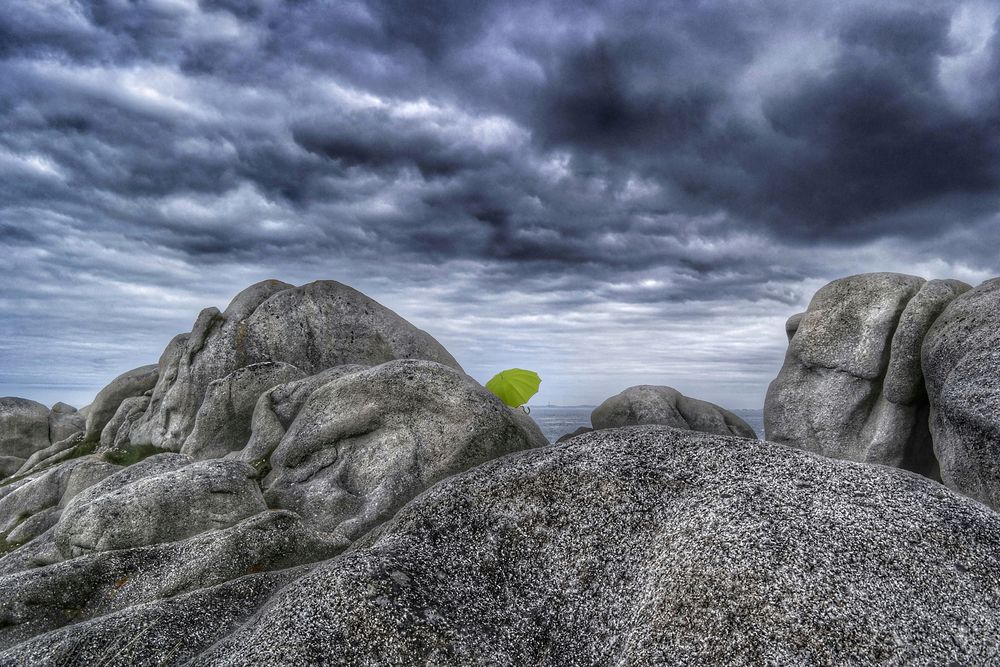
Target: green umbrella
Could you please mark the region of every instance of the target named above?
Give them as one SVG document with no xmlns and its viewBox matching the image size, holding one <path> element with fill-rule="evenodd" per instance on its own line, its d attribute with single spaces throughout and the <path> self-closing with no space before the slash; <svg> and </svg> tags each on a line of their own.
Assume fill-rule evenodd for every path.
<svg viewBox="0 0 1000 667">
<path fill-rule="evenodd" d="M 541 380 L 537 373 L 533 371 L 514 368 L 502 371 L 486 383 L 486 388 L 496 395 L 509 407 L 515 408 L 526 403 L 538 390 Z"/>
</svg>

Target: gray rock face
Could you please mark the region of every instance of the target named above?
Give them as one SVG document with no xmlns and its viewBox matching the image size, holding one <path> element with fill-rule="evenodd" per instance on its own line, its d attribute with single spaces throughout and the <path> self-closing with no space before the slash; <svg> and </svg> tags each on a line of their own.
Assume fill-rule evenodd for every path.
<svg viewBox="0 0 1000 667">
<path fill-rule="evenodd" d="M 46 406 L 28 399 L 13 397 L 1 397 L 0 402 L 0 456 L 27 459 L 32 453 L 49 445 L 49 410 Z"/>
<path fill-rule="evenodd" d="M 143 477 L 119 486 L 114 476 L 78 496 L 67 506 L 55 528 L 54 536 L 57 547 L 65 557 L 72 558 L 89 553 L 144 546 L 183 539 L 209 530 L 227 527 L 266 509 L 252 468 L 238 461 L 211 460 L 193 463 L 180 468 Z"/>
<path fill-rule="evenodd" d="M 210 384 L 246 366 L 263 362 L 282 362 L 296 367 L 308 376 L 330 367 L 347 364 L 375 365 L 396 358 L 424 358 L 458 368 L 457 362 L 432 337 L 416 328 L 388 309 L 349 287 L 333 281 L 321 281 L 298 287 L 275 281 L 265 281 L 242 291 L 222 313 L 212 307 L 201 312 L 190 334 L 176 338 L 160 359 L 160 378 L 153 392 L 150 405 L 141 421 L 131 426 L 130 439 L 134 445 L 149 445 L 178 452 L 194 428 L 194 421 Z"/>
<path fill-rule="evenodd" d="M 107 655 L 112 665 L 154 665 L 170 654 L 169 663 L 199 665 L 434 665 L 700 664 L 758 665 L 763 664 L 991 664 L 1000 649 L 1000 572 L 1000 515 L 925 478 L 902 471 L 825 458 L 775 444 L 659 427 L 638 427 L 585 434 L 564 444 L 524 452 L 477 467 L 433 487 L 349 551 L 314 568 L 243 577 L 211 588 L 133 606 L 28 639 L 31 623 L 3 625 L 21 641 L 0 655 L 0 664 L 96 664 Z M 12 608 L 37 618 L 44 613 L 24 603 L 46 585 L 41 576 L 18 588 Z"/>
<path fill-rule="evenodd" d="M 799 327 L 805 314 L 806 313 L 797 313 L 789 317 L 785 324 L 786 335 L 789 341 L 793 338 Z"/>
<path fill-rule="evenodd" d="M 45 448 L 37 451 L 29 457 L 15 474 L 17 476 L 34 475 L 50 468 L 54 465 L 87 453 L 92 449 L 92 445 L 84 442 L 84 432 L 78 431 L 72 435 Z"/>
<path fill-rule="evenodd" d="M 59 401 L 52 408 L 49 414 L 49 439 L 51 443 L 59 442 L 77 433 L 85 430 L 85 419 L 75 408 Z"/>
<path fill-rule="evenodd" d="M 629 388 L 605 401 L 592 412 L 591 421 L 595 430 L 637 425 L 663 425 L 702 432 L 757 439 L 756 433 L 746 422 L 736 415 L 714 404 L 685 396 L 669 386 L 637 385 Z"/>
<path fill-rule="evenodd" d="M 150 403 L 150 399 L 147 395 L 124 399 L 115 414 L 102 431 L 97 451 L 108 458 L 113 459 L 128 459 L 130 452 L 132 425 L 142 419 Z"/>
<path fill-rule="evenodd" d="M 196 665 L 315 664 L 334 654 L 345 664 L 603 664 L 610 656 L 624 664 L 988 664 L 1000 645 L 1000 576 L 994 566 L 1000 550 L 1000 517 L 928 480 L 904 473 L 823 459 L 777 445 L 655 428 L 595 432 L 561 445 L 491 462 L 438 486 L 404 509 L 370 546 L 361 547 L 303 577 L 276 596 L 263 613 L 197 661 Z"/>
<path fill-rule="evenodd" d="M 350 542 L 395 513 L 403 504 L 437 481 L 495 457 L 536 446 L 537 440 L 496 397 L 459 370 L 429 361 L 399 360 L 338 377 L 312 392 L 270 458 L 271 471 L 264 480 L 265 497 L 270 507 L 294 510 L 310 524 Z"/>
<path fill-rule="evenodd" d="M 962 295 L 949 304 L 924 339 L 922 351 L 923 366 L 931 409 L 930 424 L 935 453 L 940 464 L 942 479 L 946 485 L 1000 510 L 1000 279 L 993 279 Z"/>
<path fill-rule="evenodd" d="M 937 474 L 927 422 L 928 403 L 920 363 L 920 348 L 927 331 L 949 302 L 968 288 L 963 282 L 948 280 L 925 281 L 918 277 L 887 273 L 857 275 L 831 282 L 815 294 L 806 313 L 787 326 L 791 337 L 783 368 L 768 389 L 764 414 L 766 436 L 770 440 L 814 451 L 828 456 L 905 468 L 933 477 Z"/>
<path fill-rule="evenodd" d="M 240 451 L 226 456 L 241 460 L 261 468 L 269 467 L 270 454 L 277 448 L 289 427 L 309 397 L 316 390 L 331 381 L 344 375 L 364 370 L 367 366 L 355 365 L 344 365 L 334 367 L 302 379 L 277 386 L 261 394 L 255 406 L 251 419 L 251 435 L 245 447 Z"/>
<path fill-rule="evenodd" d="M 20 521 L 27 517 L 52 507 L 62 506 L 83 489 L 116 472 L 119 467 L 92 457 L 83 457 L 65 463 L 37 477 L 28 479 L 0 498 L 0 531 L 9 530 Z"/>
<path fill-rule="evenodd" d="M 24 464 L 26 460 L 20 457 L 6 456 L 0 456 L 0 480 L 12 475 Z"/>
<path fill-rule="evenodd" d="M 251 422 L 255 406 L 260 396 L 275 386 L 302 379 L 305 375 L 301 370 L 289 364 L 278 362 L 264 362 L 239 368 L 225 377 L 210 383 L 196 417 L 193 429 L 180 452 L 197 460 L 222 457 L 231 452 L 243 449 L 251 435 Z"/>
<path fill-rule="evenodd" d="M 89 408 L 86 419 L 86 439 L 91 440 L 98 440 L 107 424 L 114 416 L 122 402 L 126 399 L 141 396 L 156 385 L 159 371 L 157 364 L 151 364 L 128 371 L 118 376 L 100 391 Z"/>
<path fill-rule="evenodd" d="M 40 536 L 52 527 L 61 515 L 63 508 L 83 490 L 118 471 L 119 467 L 100 460 L 95 457 L 80 457 L 60 464 L 43 473 L 7 484 L 0 488 L 0 564 L 0 574 L 21 568 L 15 561 L 33 566 L 37 560 L 45 561 L 51 559 L 51 554 L 30 552 L 22 546 Z M 23 558 L 2 557 L 4 552 L 17 548 L 15 555 Z M 52 551 L 42 548 L 41 552 Z"/>
<path fill-rule="evenodd" d="M 182 541 L 131 549 L 91 553 L 71 560 L 0 576 L 0 616 L 6 621 L 0 629 L 0 648 L 6 648 L 37 634 L 139 605 L 211 587 L 252 573 L 273 570 L 321 560 L 334 555 L 327 543 L 303 526 L 300 518 L 290 512 L 270 511 L 257 514 L 231 527 L 200 534 Z"/>
</svg>

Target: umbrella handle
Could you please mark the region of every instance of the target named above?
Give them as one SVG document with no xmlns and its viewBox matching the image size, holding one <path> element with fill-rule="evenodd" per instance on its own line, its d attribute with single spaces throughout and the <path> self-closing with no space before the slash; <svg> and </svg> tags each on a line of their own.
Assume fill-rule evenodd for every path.
<svg viewBox="0 0 1000 667">
<path fill-rule="evenodd" d="M 520 405 L 521 410 L 526 414 L 530 414 L 530 408 L 525 404 L 521 406 Z"/>
</svg>

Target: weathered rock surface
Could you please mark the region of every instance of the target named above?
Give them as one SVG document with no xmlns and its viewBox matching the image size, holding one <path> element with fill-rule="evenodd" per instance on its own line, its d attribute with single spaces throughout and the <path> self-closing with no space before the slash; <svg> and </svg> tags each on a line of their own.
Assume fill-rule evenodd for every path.
<svg viewBox="0 0 1000 667">
<path fill-rule="evenodd" d="M 85 418 L 73 407 L 65 403 L 57 402 L 52 408 L 49 414 L 49 442 L 54 443 L 62 441 L 77 433 L 85 430 Z"/>
<path fill-rule="evenodd" d="M 784 365 L 768 389 L 764 414 L 766 438 L 834 457 L 905 468 L 933 477 L 938 473 L 927 422 L 928 403 L 920 361 L 920 349 L 924 336 L 943 309 L 969 286 L 954 280 L 925 281 L 919 277 L 888 273 L 876 273 L 848 277 L 830 283 L 815 294 L 805 314 L 791 318 L 786 326 L 790 339 Z"/>
<path fill-rule="evenodd" d="M 168 469 L 135 478 L 137 466 L 131 466 L 84 491 L 68 504 L 54 530 L 55 543 L 65 558 L 72 558 L 94 552 L 124 549 L 180 540 L 210 530 L 228 527 L 266 509 L 260 490 L 254 479 L 256 471 L 240 461 L 214 460 L 197 462 L 174 469 L 176 459 L 170 457 Z M 159 455 L 145 461 L 160 463 Z"/>
<path fill-rule="evenodd" d="M 262 395 L 273 387 L 304 378 L 306 373 L 292 365 L 280 362 L 262 362 L 237 369 L 225 377 L 210 383 L 197 414 L 192 432 L 186 439 L 180 452 L 198 460 L 222 457 L 229 453 L 243 449 L 251 435 L 251 422 L 255 406 Z"/>
<path fill-rule="evenodd" d="M 118 376 L 99 392 L 89 407 L 86 419 L 86 439 L 91 440 L 97 440 L 101 437 L 102 431 L 118 410 L 124 400 L 142 395 L 153 388 L 157 382 L 159 372 L 157 364 L 151 364 L 128 371 Z"/>
<path fill-rule="evenodd" d="M 16 471 L 15 476 L 20 477 L 31 474 L 39 473 L 50 468 L 56 464 L 89 453 L 94 444 L 85 442 L 84 432 L 80 431 L 43 449 L 37 451 L 25 460 L 21 468 Z"/>
<path fill-rule="evenodd" d="M 30 476 L 7 484 L 0 488 L 0 557 L 4 552 L 17 548 L 41 535 L 54 525 L 66 505 L 83 490 L 118 471 L 120 467 L 91 456 L 72 459 L 35 476 Z M 0 558 L 0 573 L 8 572 L 12 562 L 10 558 Z M 29 562 L 34 558 L 33 554 L 23 553 Z"/>
<path fill-rule="evenodd" d="M 278 447 L 288 428 L 312 393 L 329 382 L 344 375 L 363 370 L 368 367 L 359 365 L 343 365 L 330 368 L 300 380 L 279 385 L 261 394 L 255 406 L 251 419 L 251 435 L 245 447 L 241 450 L 228 456 L 251 464 L 260 469 L 270 469 L 269 459 L 273 451 Z"/>
<path fill-rule="evenodd" d="M 128 460 L 133 454 L 131 447 L 131 431 L 132 425 L 142 419 L 150 403 L 150 397 L 144 395 L 130 398 L 123 400 L 115 414 L 102 431 L 97 451 L 111 460 Z"/>
<path fill-rule="evenodd" d="M 37 634 L 138 605 L 207 588 L 253 573 L 289 567 L 330 558 L 336 551 L 303 525 L 299 517 L 290 512 L 266 511 L 257 514 L 231 527 L 207 532 L 181 541 L 130 549 L 92 553 L 71 560 L 0 576 L 0 617 L 4 622 L 0 627 L 0 649 Z"/>
<path fill-rule="evenodd" d="M 388 309 L 356 291 L 335 281 L 321 281 L 298 287 L 272 280 L 258 283 L 238 294 L 223 313 L 212 307 L 201 311 L 190 334 L 176 337 L 160 359 L 160 375 L 145 416 L 131 426 L 129 437 L 133 446 L 151 445 L 164 450 L 179 451 L 194 428 L 195 419 L 210 384 L 244 367 L 261 362 L 286 363 L 310 376 L 330 367 L 347 364 L 374 365 L 398 358 L 422 358 L 459 368 L 458 364 L 438 342 Z"/>
<path fill-rule="evenodd" d="M 1000 510 L 1000 279 L 992 279 L 958 297 L 948 305 L 924 339 L 922 348 L 923 364 L 931 410 L 930 428 L 943 483 Z"/>
<path fill-rule="evenodd" d="M 27 459 L 32 453 L 49 445 L 49 409 L 44 405 L 27 399 L 14 397 L 1 397 L 0 402 L 0 456 Z"/>
<path fill-rule="evenodd" d="M 637 384 L 606 400 L 591 413 L 592 427 L 597 430 L 637 425 L 663 425 L 707 433 L 736 436 L 756 439 L 757 435 L 747 423 L 735 414 L 712 403 L 687 397 L 671 387 Z"/>
<path fill-rule="evenodd" d="M 12 456 L 0 456 L 0 481 L 4 478 L 13 475 L 25 463 L 26 459 Z"/>
<path fill-rule="evenodd" d="M 89 620 L 26 638 L 58 621 L 26 602 L 46 598 L 44 576 L 26 574 L 6 612 L 28 620 L 3 624 L 15 645 L 0 655 L 0 664 L 196 665 L 434 664 L 439 665 L 690 664 L 991 664 L 1000 650 L 1000 515 L 925 478 L 903 471 L 825 458 L 775 444 L 661 427 L 637 427 L 584 434 L 564 444 L 527 451 L 479 466 L 433 487 L 347 552 L 314 568 L 257 574 L 161 600 L 150 581 L 146 602 L 93 618 L 89 588 L 79 595 Z"/>
<path fill-rule="evenodd" d="M 437 481 L 504 454 L 537 446 L 539 442 L 500 400 L 462 372 L 431 361 L 401 360 L 340 376 L 312 392 L 270 457 L 271 472 L 262 481 L 268 506 L 296 511 L 312 526 L 350 542 L 393 515 L 405 503 Z"/>
</svg>

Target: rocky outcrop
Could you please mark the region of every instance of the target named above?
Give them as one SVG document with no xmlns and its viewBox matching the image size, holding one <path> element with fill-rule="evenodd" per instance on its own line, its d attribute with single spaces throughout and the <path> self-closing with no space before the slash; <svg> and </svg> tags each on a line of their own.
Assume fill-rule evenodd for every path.
<svg viewBox="0 0 1000 667">
<path fill-rule="evenodd" d="M 132 446 L 149 446 L 179 452 L 195 428 L 195 421 L 211 384 L 249 365 L 264 363 L 291 365 L 307 376 L 343 364 L 375 365 L 397 358 L 421 358 L 460 368 L 452 356 L 429 335 L 411 325 L 395 313 L 353 289 L 333 281 L 321 281 L 298 287 L 272 280 L 255 284 L 237 295 L 223 313 L 214 308 L 203 309 L 190 333 L 175 338 L 160 358 L 160 375 L 145 415 L 130 426 L 129 439 Z"/>
<path fill-rule="evenodd" d="M 150 397 L 144 395 L 125 399 L 121 403 L 118 409 L 102 431 L 97 451 L 110 460 L 128 460 L 131 455 L 131 431 L 132 425 L 142 419 L 150 403 Z"/>
<path fill-rule="evenodd" d="M 561 443 L 590 431 L 641 425 L 662 425 L 677 428 L 721 435 L 731 435 L 756 439 L 757 435 L 751 426 L 735 414 L 713 403 L 687 397 L 671 387 L 651 385 L 637 385 L 628 388 L 618 394 L 607 399 L 591 413 L 592 427 L 581 426 L 572 432 L 560 436 L 555 442 Z"/>
<path fill-rule="evenodd" d="M 270 471 L 270 456 L 280 443 L 285 434 L 306 401 L 317 389 L 339 377 L 368 368 L 360 365 L 344 365 L 334 367 L 303 379 L 278 385 L 262 394 L 255 405 L 251 418 L 251 433 L 246 445 L 242 450 L 229 456 L 246 462 L 263 471 Z"/>
<path fill-rule="evenodd" d="M 950 303 L 927 334 L 922 345 L 923 367 L 930 404 L 930 429 L 942 479 L 946 485 L 1000 510 L 1000 279 L 992 279 L 961 295 Z"/>
<path fill-rule="evenodd" d="M 0 456 L 20 459 L 22 463 L 36 451 L 49 446 L 49 409 L 44 405 L 27 399 L 12 397 L 2 397 L 0 401 Z M 9 467 L 12 463 L 4 467 Z"/>
<path fill-rule="evenodd" d="M 602 664 L 610 659 L 629 664 L 991 664 L 1000 634 L 999 515 L 922 477 L 902 471 L 825 458 L 775 444 L 659 427 L 636 427 L 587 433 L 564 444 L 522 452 L 480 466 L 434 486 L 343 555 L 311 567 L 251 574 L 200 589 L 188 578 L 179 595 L 163 598 L 154 575 L 177 568 L 186 550 L 167 555 L 168 544 L 152 548 L 175 564 L 158 566 L 147 580 L 124 564 L 100 570 L 89 557 L 0 580 L 8 595 L 1 603 L 1 664 L 222 665 L 287 665 L 338 664 Z M 44 609 L 58 589 L 80 609 L 81 622 L 70 625 Z M 140 587 L 135 604 L 113 601 L 115 584 Z M 64 586 L 72 563 L 84 584 L 80 593 Z M 105 612 L 94 601 L 100 592 L 113 599 Z M 117 557 L 123 564 L 136 557 L 130 550 Z"/>
<path fill-rule="evenodd" d="M 145 546 L 179 540 L 211 530 L 228 527 L 266 509 L 253 469 L 238 461 L 218 460 L 189 463 L 190 459 L 180 455 L 165 454 L 148 458 L 141 463 L 124 469 L 82 492 L 68 504 L 54 530 L 55 545 L 66 559 L 90 553 Z"/>
<path fill-rule="evenodd" d="M 197 460 L 222 457 L 229 453 L 243 449 L 251 435 L 251 422 L 254 410 L 259 398 L 272 387 L 304 378 L 305 373 L 293 365 L 280 362 L 262 362 L 243 367 L 208 385 L 205 396 L 197 413 L 192 431 L 180 451 Z"/>
<path fill-rule="evenodd" d="M 76 408 L 65 403 L 57 402 L 52 408 L 49 414 L 49 443 L 56 443 L 64 440 L 80 432 L 84 431 L 86 423 L 84 416 L 79 414 Z"/>
<path fill-rule="evenodd" d="M 90 456 L 72 459 L 35 476 L 26 477 L 0 486 L 0 557 L 6 552 L 16 549 L 42 535 L 56 524 L 67 504 L 84 490 L 118 471 L 120 467 Z M 0 558 L 0 573 L 19 568 L 10 557 Z M 41 561 L 51 558 L 50 549 L 42 549 Z M 33 563 L 37 554 L 22 553 L 28 558 L 25 562 Z"/>
<path fill-rule="evenodd" d="M 851 276 L 831 283 L 817 292 L 804 315 L 792 317 L 786 326 L 790 339 L 783 367 L 768 389 L 764 413 L 766 438 L 833 457 L 905 468 L 933 477 L 938 474 L 927 419 L 929 406 L 920 359 L 921 344 L 929 329 L 948 304 L 970 286 L 955 280 L 927 280 L 890 272 Z"/>
<path fill-rule="evenodd" d="M 321 537 L 305 527 L 299 517 L 290 512 L 272 511 L 258 513 L 230 527 L 205 532 L 181 541 L 121 550 L 95 552 L 44 567 L 27 568 L 0 578 L 4 593 L 0 602 L 0 615 L 6 621 L 0 628 L 0 647 L 9 647 L 34 635 L 128 609 L 194 592 L 210 590 L 214 586 L 256 573 L 286 569 L 274 579 L 288 581 L 304 571 L 288 568 L 329 558 L 335 553 Z M 160 658 L 162 664 L 174 664 L 168 649 Z M 121 664 L 113 658 L 104 664 Z"/>
<path fill-rule="evenodd" d="M 174 337 L 154 369 L 119 377 L 84 411 L 17 402 L 0 416 L 17 427 L 0 435 L 17 470 L 0 488 L 0 665 L 576 664 L 988 664 L 997 655 L 1000 632 L 1000 515 L 932 480 L 900 470 L 820 457 L 801 449 L 928 471 L 931 435 L 947 484 L 990 503 L 994 487 L 997 339 L 1000 283 L 965 293 L 962 283 L 880 274 L 843 280 L 821 290 L 806 313 L 788 319 L 789 354 L 767 400 L 775 435 L 799 447 L 757 442 L 752 429 L 733 413 L 665 387 L 638 386 L 609 399 L 592 413 L 594 429 L 550 447 L 529 415 L 509 409 L 466 374 L 434 340 L 371 300 L 335 282 L 296 287 L 270 280 L 241 292 L 225 311 L 203 310 L 191 333 Z"/>
<path fill-rule="evenodd" d="M 342 539 L 345 545 L 392 516 L 407 501 L 440 480 L 496 457 L 544 444 L 544 438 L 526 429 L 500 400 L 462 372 L 435 362 L 411 360 L 398 360 L 335 377 L 312 392 L 269 457 L 270 471 L 262 482 L 268 506 L 295 511 L 311 526 Z M 261 453 L 255 442 L 244 459 L 255 460 Z"/>
<path fill-rule="evenodd" d="M 757 435 L 747 423 L 735 414 L 712 403 L 687 397 L 670 386 L 638 385 L 629 388 L 606 400 L 591 413 L 592 427 L 597 430 L 637 425 L 661 425 L 719 435 L 731 435 L 756 439 Z"/>
<path fill-rule="evenodd" d="M 153 389 L 157 382 L 159 372 L 157 364 L 152 364 L 130 370 L 118 376 L 99 392 L 89 408 L 86 420 L 86 439 L 91 440 L 97 440 L 101 437 L 103 429 L 116 413 L 124 400 L 131 398 L 138 397 Z"/>
</svg>

